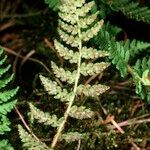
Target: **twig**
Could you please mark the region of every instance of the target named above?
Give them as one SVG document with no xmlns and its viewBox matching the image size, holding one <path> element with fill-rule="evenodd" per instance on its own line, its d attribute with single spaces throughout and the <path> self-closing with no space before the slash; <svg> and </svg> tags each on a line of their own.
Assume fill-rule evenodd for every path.
<svg viewBox="0 0 150 150">
<path fill-rule="evenodd" d="M 131 143 L 134 148 L 134 150 L 140 150 L 140 148 L 132 141 Z"/>
<path fill-rule="evenodd" d="M 88 84 L 100 74 L 96 74 L 92 76 L 85 82 L 85 85 Z"/>
<path fill-rule="evenodd" d="M 9 20 L 8 22 L 3 25 L 0 26 L 0 31 L 2 31 L 14 25 L 14 20 Z"/>
<path fill-rule="evenodd" d="M 81 140 L 78 140 L 78 143 L 77 150 L 80 150 L 81 142 Z"/>
<path fill-rule="evenodd" d="M 10 15 L 6 14 L 0 16 L 2 18 L 24 18 L 31 17 L 39 15 L 41 15 L 42 12 L 40 11 L 35 13 L 21 14 L 14 14 Z"/>
<path fill-rule="evenodd" d="M 35 50 L 31 50 L 23 59 L 20 66 L 22 66 L 34 53 L 35 55 Z"/>
<path fill-rule="evenodd" d="M 46 71 L 51 74 L 51 72 L 46 65 L 42 62 L 36 59 L 32 58 L 28 58 L 28 60 L 35 62 L 41 65 L 42 67 L 43 65 L 43 69 L 44 67 Z M 1 46 L 5 51 L 13 55 L 18 56 L 18 57 L 23 59 L 25 57 L 21 55 L 8 48 Z"/>
<path fill-rule="evenodd" d="M 15 107 L 16 112 L 21 120 L 25 127 L 31 134 L 35 139 L 39 141 L 39 140 L 36 136 L 31 130 L 25 121 L 19 110 Z"/>
<path fill-rule="evenodd" d="M 119 125 L 117 126 L 123 127 L 121 126 L 126 126 L 136 124 L 138 124 L 150 122 L 150 118 L 146 119 L 136 120 L 135 119 L 127 120 L 117 124 Z M 113 125 L 108 125 L 107 127 L 111 129 L 115 129 L 116 127 Z"/>
</svg>

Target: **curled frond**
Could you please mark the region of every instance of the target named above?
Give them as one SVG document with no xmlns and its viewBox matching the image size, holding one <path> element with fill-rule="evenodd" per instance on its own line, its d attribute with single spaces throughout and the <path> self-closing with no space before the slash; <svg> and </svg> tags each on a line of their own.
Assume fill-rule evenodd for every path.
<svg viewBox="0 0 150 150">
<path fill-rule="evenodd" d="M 70 112 L 69 111 L 69 116 L 74 118 L 82 120 L 83 119 L 92 118 L 94 116 L 94 112 L 89 109 L 85 108 L 87 107 L 81 106 L 79 107 L 74 105 L 73 107 L 72 105 Z"/>
</svg>

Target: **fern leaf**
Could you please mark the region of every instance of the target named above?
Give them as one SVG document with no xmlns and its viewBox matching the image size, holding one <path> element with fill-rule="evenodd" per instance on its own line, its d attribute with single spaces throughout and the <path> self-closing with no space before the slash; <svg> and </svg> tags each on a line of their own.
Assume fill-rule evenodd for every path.
<svg viewBox="0 0 150 150">
<path fill-rule="evenodd" d="M 147 58 L 145 57 L 141 60 L 137 60 L 137 61 L 134 67 L 134 75 L 133 77 L 135 82 L 136 88 L 136 93 L 140 95 L 142 99 L 147 99 L 149 103 L 150 101 L 150 58 Z"/>
<path fill-rule="evenodd" d="M 9 124 L 10 126 L 10 122 L 8 118 L 4 115 L 0 115 L 0 133 L 1 135 L 6 134 L 4 133 L 10 131 Z"/>
<path fill-rule="evenodd" d="M 85 46 L 84 46 L 81 51 L 82 55 L 82 58 L 87 59 L 95 59 L 108 56 L 111 54 L 107 51 L 105 51 L 99 50 L 99 51 L 96 49 L 92 48 L 88 48 Z"/>
<path fill-rule="evenodd" d="M 7 72 L 9 71 L 7 70 L 9 70 L 11 66 L 9 64 L 8 66 L 1 68 L 0 69 L 0 77 Z"/>
<path fill-rule="evenodd" d="M 42 83 L 45 88 L 45 89 L 48 93 L 50 95 L 55 95 L 54 97 L 55 99 L 59 99 L 63 102 L 67 102 L 69 101 L 72 94 L 73 93 L 67 93 L 69 92 L 65 89 L 63 89 L 59 86 L 58 85 L 56 82 L 52 81 L 47 78 L 42 76 L 43 75 L 40 75 L 40 79 Z"/>
<path fill-rule="evenodd" d="M 45 0 L 45 3 L 48 4 L 49 8 L 51 8 L 55 11 L 58 11 L 59 5 L 60 7 L 61 1 L 59 0 Z"/>
<path fill-rule="evenodd" d="M 56 76 L 56 77 L 61 79 L 61 81 L 65 82 L 63 81 L 67 81 L 70 85 L 71 84 L 75 82 L 76 72 L 77 71 L 69 72 L 71 71 L 66 71 L 62 68 L 58 68 L 58 67 L 53 61 L 51 64 L 53 71 Z"/>
<path fill-rule="evenodd" d="M 103 24 L 103 20 L 102 20 L 98 22 L 93 26 L 93 27 L 86 31 L 82 33 L 82 40 L 84 41 L 88 41 L 92 38 L 97 35 L 98 31 L 102 28 Z"/>
<path fill-rule="evenodd" d="M 91 15 L 87 17 L 89 18 L 83 18 L 79 19 L 78 23 L 80 24 L 81 28 L 85 29 L 89 27 L 88 26 L 95 22 L 96 18 L 97 20 L 98 12 L 95 13 Z M 102 26 L 103 22 L 102 19 L 100 23 Z"/>
<path fill-rule="evenodd" d="M 111 63 L 100 62 L 102 63 L 87 63 L 89 64 L 83 63 L 81 65 L 81 74 L 85 75 L 83 76 L 89 76 L 87 75 L 93 76 L 93 75 L 102 73 L 110 64 Z"/>
<path fill-rule="evenodd" d="M 69 60 L 70 63 L 77 63 L 79 55 L 79 53 L 77 52 L 73 52 L 73 50 L 70 50 L 62 44 L 56 40 L 54 40 L 54 45 L 57 51 L 61 57 L 64 57 L 64 59 Z"/>
<path fill-rule="evenodd" d="M 12 73 L 12 75 L 5 79 L 1 80 L 0 81 L 0 89 L 5 88 L 3 87 L 7 87 L 6 86 L 9 82 L 13 80 L 14 75 Z"/>
<path fill-rule="evenodd" d="M 29 114 L 31 118 L 32 122 L 33 121 L 36 119 L 39 123 L 43 123 L 45 125 L 51 125 L 53 127 L 58 127 L 60 124 L 62 119 L 58 119 L 56 115 L 50 115 L 49 113 L 45 113 L 34 106 L 33 104 L 29 103 L 30 109 L 30 113 Z"/>
<path fill-rule="evenodd" d="M 18 87 L 14 89 L 1 92 L 0 93 L 0 104 L 4 102 L 6 102 L 10 99 L 15 96 L 19 88 L 20 87 Z"/>
<path fill-rule="evenodd" d="M 8 140 L 1 140 L 0 143 L 0 149 L 3 150 L 14 150 L 14 149 L 8 142 Z"/>
<path fill-rule="evenodd" d="M 126 51 L 124 48 L 119 42 L 114 43 L 116 42 L 112 43 L 111 44 L 111 53 L 110 58 L 112 59 L 112 63 L 116 65 L 116 67 L 120 72 L 122 77 L 126 76 L 127 74 L 127 67 L 130 55 L 128 48 Z"/>
<path fill-rule="evenodd" d="M 16 100 L 13 100 L 13 98 L 16 94 L 18 90 L 18 87 L 14 89 L 10 90 L 9 91 L 7 87 L 10 82 L 11 80 L 12 82 L 13 76 L 14 75 L 6 76 L 5 78 L 5 72 L 6 74 L 10 67 L 10 65 L 6 64 L 7 57 L 4 53 L 4 51 L 0 46 L 0 134 L 5 134 L 5 132 L 10 131 L 10 126 L 9 128 L 10 123 L 9 120 L 6 115 L 7 115 L 7 113 L 11 111 L 15 106 L 16 102 Z"/>
<path fill-rule="evenodd" d="M 124 41 L 120 43 L 123 45 L 123 46 L 125 50 L 129 50 L 130 52 L 130 56 L 133 57 L 140 52 L 147 49 L 149 46 L 150 48 L 150 43 L 148 43 L 136 40 L 135 39 L 131 41 L 129 39 L 127 40 L 124 42 Z"/>
<path fill-rule="evenodd" d="M 125 15 L 132 19 L 136 19 L 137 21 L 141 21 L 145 22 L 150 23 L 150 11 L 148 7 L 141 7 L 140 8 L 139 3 L 132 2 L 130 3 L 125 4 L 127 5 L 123 5 L 120 7 L 117 8 L 122 11 Z"/>
<path fill-rule="evenodd" d="M 69 111 L 69 116 L 74 118 L 82 120 L 83 119 L 92 118 L 94 116 L 94 112 L 89 109 L 87 109 L 83 106 L 78 107 L 76 106 L 72 106 L 70 112 Z"/>
<path fill-rule="evenodd" d="M 90 84 L 84 85 L 82 85 L 80 84 L 77 89 L 77 94 L 79 95 L 84 94 L 85 96 L 89 96 L 94 97 L 98 96 L 103 93 L 107 91 L 109 88 L 108 86 L 99 84 L 91 86 Z"/>
<path fill-rule="evenodd" d="M 52 150 L 52 149 L 47 147 L 45 144 L 40 141 L 36 139 L 31 135 L 24 130 L 21 125 L 18 125 L 18 129 L 21 140 L 23 143 L 23 147 L 29 150 Z"/>
<path fill-rule="evenodd" d="M 68 143 L 69 143 L 83 139 L 85 139 L 89 136 L 88 133 L 84 133 L 74 132 L 69 132 L 65 134 L 62 134 L 60 140 L 60 141 L 63 140 L 64 140 Z"/>
<path fill-rule="evenodd" d="M 5 115 L 12 110 L 15 106 L 17 101 L 15 100 L 16 101 L 12 101 L 5 103 L 1 104 L 0 109 L 0 113 L 4 115 Z"/>
<path fill-rule="evenodd" d="M 0 65 L 2 65 L 6 62 L 7 58 L 6 54 L 4 57 L 5 58 L 1 58 L 0 63 Z M 1 52 L 3 52 L 2 50 Z"/>
</svg>

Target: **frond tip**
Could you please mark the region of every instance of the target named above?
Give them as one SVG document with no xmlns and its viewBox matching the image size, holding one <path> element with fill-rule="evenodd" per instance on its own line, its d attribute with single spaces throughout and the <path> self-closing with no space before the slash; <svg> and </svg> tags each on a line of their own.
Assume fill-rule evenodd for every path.
<svg viewBox="0 0 150 150">
<path fill-rule="evenodd" d="M 18 129 L 20 137 L 23 143 L 23 147 L 29 150 L 53 150 L 49 148 L 48 149 L 47 145 L 46 145 L 39 140 L 34 138 L 33 136 L 25 131 L 21 125 L 18 125 Z"/>
<path fill-rule="evenodd" d="M 53 127 L 58 127 L 60 124 L 62 119 L 58 119 L 56 115 L 51 115 L 48 113 L 44 113 L 46 112 L 41 111 L 33 105 L 34 104 L 29 103 L 30 109 L 30 113 L 29 114 L 31 118 L 31 119 L 33 122 L 35 118 L 39 123 L 43 123 L 45 125 L 51 125 Z"/>
</svg>

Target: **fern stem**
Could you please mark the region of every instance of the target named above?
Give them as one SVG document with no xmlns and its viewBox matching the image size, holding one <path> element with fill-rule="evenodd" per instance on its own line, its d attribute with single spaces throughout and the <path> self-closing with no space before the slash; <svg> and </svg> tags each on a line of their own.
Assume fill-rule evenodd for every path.
<svg viewBox="0 0 150 150">
<path fill-rule="evenodd" d="M 58 128 L 57 133 L 56 133 L 52 142 L 51 146 L 52 150 L 56 145 L 63 130 L 68 118 L 70 110 L 73 104 L 76 94 L 78 84 L 80 76 L 80 72 L 81 60 L 82 52 L 81 54 L 82 45 L 81 32 L 79 22 L 78 24 L 78 28 L 79 26 L 78 33 L 79 39 L 80 39 L 78 48 L 79 52 L 78 62 L 77 67 L 77 73 L 76 75 L 74 87 L 72 96 L 69 102 L 69 104 L 65 113 L 64 114 L 64 119 L 60 126 Z"/>
</svg>

